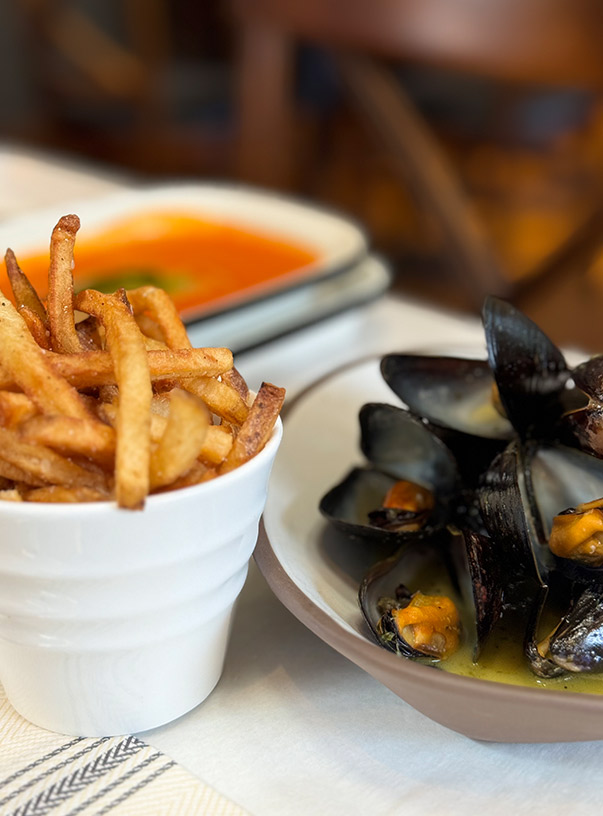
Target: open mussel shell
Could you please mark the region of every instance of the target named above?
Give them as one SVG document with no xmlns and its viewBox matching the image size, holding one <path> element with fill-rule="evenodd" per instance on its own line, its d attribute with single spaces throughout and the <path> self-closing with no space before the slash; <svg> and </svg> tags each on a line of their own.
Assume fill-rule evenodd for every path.
<svg viewBox="0 0 603 816">
<path fill-rule="evenodd" d="M 551 637 L 548 646 L 547 657 L 563 671 L 578 672 L 603 672 L 603 588 L 599 586 L 589 586 L 582 589 L 572 603 L 568 611 Z"/>
<path fill-rule="evenodd" d="M 603 404 L 603 355 L 598 355 L 583 362 L 574 368 L 572 372 L 572 378 L 575 386 L 590 398 L 598 403 Z"/>
<path fill-rule="evenodd" d="M 370 523 L 370 514 L 382 506 L 383 497 L 399 478 L 370 467 L 365 468 L 353 468 L 342 481 L 324 495 L 320 501 L 319 508 L 322 515 L 344 534 L 353 538 L 361 538 L 399 546 L 403 538 L 423 538 L 432 534 L 434 528 L 441 527 L 445 520 L 442 506 L 436 506 L 425 521 L 421 520 L 420 529 L 404 532 L 394 531 Z"/>
<path fill-rule="evenodd" d="M 460 611 L 464 638 L 472 642 L 473 658 L 476 662 L 482 647 L 501 615 L 503 606 L 503 584 L 499 579 L 496 562 L 491 559 L 492 551 L 489 540 L 474 531 L 442 530 L 438 535 L 421 542 L 407 542 L 396 554 L 375 564 L 364 577 L 359 588 L 358 600 L 363 615 L 376 641 L 387 648 L 406 657 L 425 658 L 425 654 L 412 647 L 392 623 L 388 612 L 391 605 L 395 605 L 400 593 L 411 594 L 419 590 L 428 595 L 441 595 L 451 598 Z"/>
<path fill-rule="evenodd" d="M 531 442 L 523 445 L 515 441 L 497 456 L 484 476 L 478 495 L 481 515 L 487 531 L 500 547 L 500 557 L 509 567 L 508 580 L 536 579 L 539 583 L 546 583 L 551 572 L 557 570 L 570 577 L 587 581 L 603 581 L 603 569 L 582 566 L 551 554 L 548 544 L 554 518 L 567 509 L 603 497 L 603 461 L 580 450 L 561 445 Z"/>
<path fill-rule="evenodd" d="M 487 361 L 462 358 L 403 354 L 390 354 L 381 359 L 381 371 L 386 382 L 414 415 L 422 417 L 431 431 L 444 442 L 456 458 L 461 476 L 468 485 L 475 484 L 480 474 L 495 455 L 514 435 L 514 428 L 496 406 L 496 390 L 494 380 Z"/>
<path fill-rule="evenodd" d="M 507 417 L 520 435 L 546 437 L 554 435 L 556 426 L 565 408 L 566 397 L 565 393 L 570 374 L 564 355 L 540 328 L 524 314 L 509 303 L 491 295 L 485 301 L 482 316 L 490 365 L 497 385 L 501 402 Z"/>
<path fill-rule="evenodd" d="M 526 455 L 526 471 L 537 532 L 545 546 L 550 536 L 555 516 L 582 503 L 593 501 L 603 497 L 603 460 L 577 449 L 559 445 L 536 445 L 528 447 Z M 569 559 L 551 555 L 554 568 L 568 578 L 586 583 L 596 583 L 603 584 L 603 568 L 585 566 Z"/>
<path fill-rule="evenodd" d="M 360 447 L 371 466 L 351 470 L 342 481 L 324 495 L 319 504 L 320 512 L 335 526 L 349 536 L 400 544 L 405 538 L 426 538 L 446 523 L 448 505 L 460 483 L 455 459 L 445 445 L 419 420 L 401 408 L 379 403 L 371 403 L 362 407 L 359 414 L 361 433 Z M 381 508 L 387 491 L 397 480 L 405 480 L 421 486 L 433 494 L 434 507 L 420 522 L 420 528 L 407 531 L 392 531 L 371 523 L 371 514 Z"/>
<path fill-rule="evenodd" d="M 576 390 L 583 396 L 582 405 L 578 405 L 569 410 L 563 418 L 564 425 L 580 448 L 599 457 L 603 457 L 603 356 L 597 356 L 578 365 L 572 372 L 572 378 Z"/>
<path fill-rule="evenodd" d="M 360 447 L 367 459 L 376 467 L 401 479 L 405 479 L 427 487 L 440 497 L 449 497 L 458 486 L 459 478 L 457 463 L 451 452 L 443 442 L 430 431 L 422 421 L 404 409 L 384 403 L 369 403 L 360 408 L 359 417 L 361 434 Z"/>
<path fill-rule="evenodd" d="M 603 588 L 599 585 L 586 586 L 576 583 L 566 594 L 564 606 L 566 611 L 561 614 L 557 624 L 543 632 L 539 621 L 547 601 L 548 591 L 545 587 L 535 608 L 535 613 L 527 628 L 525 652 L 532 671 L 537 675 L 546 678 L 557 677 L 570 673 L 593 673 L 603 671 Z"/>
<path fill-rule="evenodd" d="M 580 449 L 603 459 L 603 406 L 596 403 L 590 403 L 585 407 L 567 413 L 563 418 L 564 426 L 570 436 L 567 441 L 574 441 Z"/>
<path fill-rule="evenodd" d="M 358 600 L 361 611 L 375 640 L 381 645 L 403 656 L 424 659 L 426 655 L 416 650 L 402 637 L 393 634 L 388 627 L 383 628 L 382 619 L 387 617 L 388 607 L 394 603 L 400 588 L 411 593 L 423 588 L 425 576 L 429 576 L 431 594 L 452 594 L 450 574 L 452 566 L 449 548 L 449 536 L 443 534 L 418 544 L 408 542 L 393 555 L 376 563 L 364 577 L 359 587 Z"/>
<path fill-rule="evenodd" d="M 383 378 L 396 395 L 405 403 L 413 414 L 423 417 L 436 426 L 451 429 L 465 434 L 489 439 L 508 440 L 513 436 L 513 429 L 510 423 L 496 408 L 493 399 L 494 379 L 487 361 L 450 357 L 401 354 L 389 354 L 382 358 L 381 370 Z"/>
</svg>

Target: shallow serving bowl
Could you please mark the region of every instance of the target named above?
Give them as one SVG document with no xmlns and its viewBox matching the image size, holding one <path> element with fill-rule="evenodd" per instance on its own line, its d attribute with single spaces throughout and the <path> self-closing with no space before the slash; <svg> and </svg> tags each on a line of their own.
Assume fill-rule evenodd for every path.
<svg viewBox="0 0 603 816">
<path fill-rule="evenodd" d="M 265 534 L 256 548 L 255 559 L 273 591 L 286 607 L 317 635 L 429 718 L 472 738 L 502 742 L 547 742 L 603 739 L 603 676 L 601 694 L 567 692 L 488 681 L 455 675 L 399 657 L 376 644 L 370 636 L 357 603 L 358 585 L 371 557 L 330 530 L 318 511 L 319 498 L 354 466 L 364 461 L 359 448 L 358 410 L 365 402 L 399 402 L 380 376 L 379 359 L 370 358 L 337 371 L 300 394 L 288 407 L 285 417 L 286 434 L 276 461 L 264 517 Z"/>
<path fill-rule="evenodd" d="M 247 274 L 243 283 L 230 285 L 230 280 L 239 281 L 235 274 L 241 265 L 239 260 L 223 252 L 213 266 L 197 256 L 186 270 L 193 277 L 177 284 L 181 288 L 195 282 L 195 287 L 180 312 L 189 325 L 196 321 L 327 279 L 356 265 L 368 256 L 368 243 L 364 230 L 353 220 L 327 208 L 308 204 L 301 200 L 246 186 L 223 183 L 193 183 L 183 182 L 131 187 L 94 198 L 69 201 L 69 211 L 80 216 L 81 226 L 75 252 L 75 285 L 91 285 L 86 279 L 81 280 L 78 265 L 78 250 L 88 241 L 101 236 L 104 249 L 115 243 L 119 247 L 125 238 L 116 234 L 126 228 L 128 241 L 157 241 L 165 228 L 169 235 L 166 217 L 179 216 L 196 220 L 203 248 L 204 229 L 210 237 L 214 229 L 231 228 L 258 238 L 305 250 L 311 255 L 299 265 L 290 266 L 288 261 L 280 273 L 267 279 Z M 0 226 L 0 248 L 12 247 L 27 273 L 27 256 L 48 255 L 48 227 L 66 213 L 66 202 L 58 204 L 5 220 Z M 218 276 L 226 282 L 215 293 L 209 295 L 203 282 L 207 275 Z M 133 288 L 127 281 L 132 270 L 117 268 L 110 278 L 114 289 L 120 272 L 125 276 L 122 285 Z M 161 284 L 165 289 L 175 269 L 166 269 Z M 178 304 L 180 288 L 172 292 Z M 145 273 L 145 268 L 133 272 Z"/>
</svg>

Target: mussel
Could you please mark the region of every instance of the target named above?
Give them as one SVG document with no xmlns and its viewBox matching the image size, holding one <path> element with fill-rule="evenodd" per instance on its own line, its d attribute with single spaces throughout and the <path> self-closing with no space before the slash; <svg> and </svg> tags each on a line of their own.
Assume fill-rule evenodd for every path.
<svg viewBox="0 0 603 816">
<path fill-rule="evenodd" d="M 438 662 L 452 656 L 464 639 L 470 641 L 474 660 L 478 660 L 482 648 L 502 613 L 503 603 L 503 582 L 495 579 L 498 567 L 486 537 L 468 529 L 463 532 L 451 526 L 429 541 L 415 542 L 408 541 L 396 554 L 375 564 L 364 577 L 359 588 L 359 604 L 365 619 L 375 638 L 388 648 L 402 655 Z"/>
<path fill-rule="evenodd" d="M 372 403 L 362 407 L 359 417 L 361 435 L 360 446 L 369 466 L 352 468 L 341 482 L 324 495 L 319 506 L 321 513 L 340 530 L 352 537 L 385 541 L 397 547 L 407 538 L 429 538 L 446 523 L 450 504 L 459 488 L 460 481 L 456 461 L 444 443 L 439 439 L 418 419 L 404 409 L 386 404 Z"/>
<path fill-rule="evenodd" d="M 405 407 L 369 403 L 360 411 L 361 447 L 369 465 L 355 468 L 321 499 L 322 515 L 349 535 L 369 541 L 385 540 L 391 545 L 389 557 L 376 562 L 360 583 L 359 604 L 370 630 L 381 644 L 401 654 L 430 661 L 444 660 L 462 638 L 472 640 L 474 661 L 500 621 L 510 610 L 519 613 L 527 663 L 541 677 L 603 670 L 603 356 L 571 369 L 563 354 L 535 323 L 508 302 L 487 297 L 482 314 L 488 360 L 401 354 L 386 354 L 381 363 L 382 376 Z"/>
</svg>

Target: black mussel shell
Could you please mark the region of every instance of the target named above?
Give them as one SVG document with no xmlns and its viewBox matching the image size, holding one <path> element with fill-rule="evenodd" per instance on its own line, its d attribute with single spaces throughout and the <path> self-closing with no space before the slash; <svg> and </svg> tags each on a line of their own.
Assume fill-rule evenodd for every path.
<svg viewBox="0 0 603 816">
<path fill-rule="evenodd" d="M 555 628 L 538 642 L 534 633 L 536 626 L 532 625 L 527 628 L 532 637 L 527 644 L 526 653 L 531 667 L 535 674 L 542 677 L 554 677 L 569 673 L 594 673 L 603 671 L 603 588 L 599 586 L 584 586 L 575 584 L 569 607 Z M 539 601 L 542 609 L 546 599 L 544 594 Z"/>
<path fill-rule="evenodd" d="M 564 426 L 572 437 L 566 441 L 574 441 L 580 449 L 602 459 L 603 455 L 603 405 L 595 404 L 590 404 L 584 408 L 569 412 L 563 418 Z"/>
<path fill-rule="evenodd" d="M 376 642 L 392 651 L 407 657 L 423 658 L 427 656 L 416 650 L 395 632 L 388 624 L 388 610 L 393 607 L 403 594 L 409 598 L 412 593 L 420 588 L 421 579 L 427 574 L 432 578 L 436 570 L 444 582 L 448 581 L 450 585 L 447 589 L 449 594 L 454 583 L 449 577 L 452 566 L 449 547 L 451 538 L 442 531 L 439 536 L 420 542 L 408 542 L 393 555 L 373 565 L 363 579 L 359 587 L 358 598 L 359 605 L 365 620 Z"/>
<path fill-rule="evenodd" d="M 319 505 L 320 512 L 340 530 L 350 536 L 365 538 L 400 544 L 401 537 L 426 538 L 446 523 L 449 502 L 459 486 L 459 477 L 454 457 L 442 442 L 419 420 L 401 408 L 378 403 L 370 403 L 360 409 L 361 449 L 372 466 L 353 469 L 342 481 L 323 496 Z M 390 487 L 398 480 L 406 480 L 417 484 L 432 492 L 435 506 L 421 521 L 421 529 L 408 531 L 399 514 L 397 519 L 387 519 L 389 514 L 383 511 L 383 500 Z"/>
<path fill-rule="evenodd" d="M 504 451 L 497 455 L 484 475 L 477 494 L 483 524 L 497 550 L 497 559 L 503 571 L 503 579 L 511 595 L 513 586 L 522 586 L 525 581 L 533 580 L 538 584 L 543 584 L 546 575 L 553 565 L 552 554 L 543 543 L 536 527 L 530 487 L 525 475 L 525 451 L 518 442 L 514 441 Z"/>
<path fill-rule="evenodd" d="M 549 595 L 549 586 L 541 585 L 535 592 L 528 606 L 529 612 L 525 633 L 524 650 L 529 665 L 533 673 L 540 677 L 547 678 L 558 677 L 566 673 L 565 669 L 553 661 L 548 653 L 547 649 L 542 647 L 542 639 L 538 635 L 540 620 Z"/>
<path fill-rule="evenodd" d="M 369 403 L 362 407 L 359 415 L 361 434 L 361 449 L 365 456 L 376 468 L 393 476 L 419 484 L 429 489 L 441 500 L 450 497 L 459 487 L 459 475 L 456 460 L 445 444 L 429 430 L 421 420 L 402 408 L 380 403 Z"/>
<path fill-rule="evenodd" d="M 603 356 L 597 356 L 580 364 L 572 372 L 572 378 L 576 388 L 582 396 L 584 404 L 576 406 L 563 417 L 564 427 L 567 428 L 572 437 L 571 441 L 582 449 L 599 457 L 603 457 Z"/>
<path fill-rule="evenodd" d="M 528 445 L 526 459 L 526 474 L 534 522 L 541 541 L 541 553 L 548 549 L 548 541 L 555 516 L 582 503 L 603 497 L 603 460 L 582 451 L 562 445 Z M 573 560 L 547 554 L 556 571 L 568 578 L 586 583 L 603 583 L 603 568 L 585 566 Z"/>
<path fill-rule="evenodd" d="M 509 303 L 498 298 L 491 296 L 486 298 L 482 315 L 490 364 L 498 388 L 500 399 L 507 417 L 521 436 L 549 437 L 555 434 L 559 419 L 564 410 L 564 392 L 571 374 L 562 352 L 534 322 Z"/>
<path fill-rule="evenodd" d="M 584 589 L 573 602 L 568 612 L 551 638 L 548 650 L 551 660 L 563 669 L 573 672 L 603 672 L 603 589 L 599 586 L 589 586 Z"/>
<path fill-rule="evenodd" d="M 482 648 L 494 627 L 503 613 L 504 585 L 502 570 L 495 543 L 488 537 L 467 529 L 461 532 L 463 540 L 475 617 L 476 635 L 473 658 L 476 663 Z"/>
<path fill-rule="evenodd" d="M 491 541 L 473 531 L 452 531 L 442 531 L 428 541 L 409 542 L 394 555 L 375 564 L 368 572 L 361 583 L 358 598 L 363 615 L 376 641 L 387 648 L 408 657 L 425 658 L 402 638 L 388 616 L 388 609 L 398 601 L 402 590 L 408 597 L 419 588 L 427 594 L 444 594 L 452 598 L 460 609 L 466 636 L 473 640 L 473 660 L 477 660 L 484 643 L 501 616 L 503 607 L 503 586 Z M 427 577 L 436 584 L 425 587 Z"/>
<path fill-rule="evenodd" d="M 581 363 L 572 370 L 572 378 L 576 387 L 593 400 L 603 405 L 603 355 L 599 355 Z"/>
<path fill-rule="evenodd" d="M 352 469 L 342 481 L 323 496 L 319 505 L 320 513 L 338 529 L 349 537 L 367 539 L 400 546 L 401 540 L 406 537 L 415 538 L 424 538 L 433 534 L 434 529 L 442 527 L 446 518 L 444 508 L 437 504 L 427 517 L 419 519 L 422 523 L 418 530 L 408 531 L 394 525 L 388 525 L 375 518 L 371 521 L 371 515 L 380 510 L 384 496 L 397 480 L 395 476 L 368 467 Z M 408 523 L 412 523 L 413 519 L 407 518 Z"/>
<path fill-rule="evenodd" d="M 509 440 L 513 435 L 513 429 L 510 423 L 496 408 L 493 401 L 494 380 L 488 361 L 450 357 L 397 354 L 389 354 L 381 359 L 381 372 L 387 384 L 415 415 L 423 417 L 436 426 L 455 430 L 466 435 L 498 440 Z"/>
</svg>

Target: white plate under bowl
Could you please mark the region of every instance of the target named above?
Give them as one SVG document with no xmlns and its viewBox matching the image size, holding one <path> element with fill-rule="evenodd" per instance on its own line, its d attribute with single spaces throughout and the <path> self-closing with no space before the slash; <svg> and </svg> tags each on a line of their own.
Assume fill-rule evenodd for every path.
<svg viewBox="0 0 603 816">
<path fill-rule="evenodd" d="M 213 183 L 180 183 L 136 187 L 90 199 L 73 200 L 68 203 L 62 197 L 60 203 L 4 221 L 0 226 L 0 250 L 11 247 L 19 258 L 48 251 L 51 231 L 60 217 L 68 212 L 76 213 L 81 219 L 81 240 L 103 231 L 120 219 L 144 213 L 184 212 L 188 215 L 219 222 L 266 237 L 307 247 L 316 254 L 317 260 L 294 270 L 276 279 L 225 297 L 187 309 L 182 316 L 188 322 L 251 302 L 257 302 L 276 293 L 326 278 L 357 263 L 366 256 L 368 250 L 366 234 L 354 221 L 330 210 L 265 191 L 238 185 Z"/>
<path fill-rule="evenodd" d="M 394 404 L 399 402 L 381 377 L 378 358 L 371 358 L 338 370 L 307 389 L 289 405 L 284 417 L 284 439 L 274 466 L 264 518 L 265 533 L 256 548 L 255 559 L 273 591 L 286 607 L 317 635 L 431 719 L 473 738 L 503 742 L 543 742 L 603 739 L 603 695 L 525 687 L 455 675 L 400 658 L 371 641 L 357 603 L 358 584 L 368 564 L 358 548 L 336 545 L 318 509 L 319 499 L 355 465 L 364 463 L 359 447 L 358 411 L 365 402 L 386 402 Z M 476 356 L 483 356 L 483 350 L 476 350 Z"/>
</svg>

